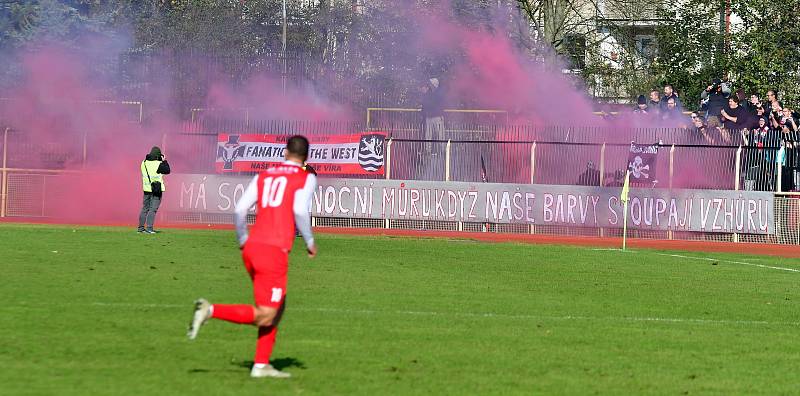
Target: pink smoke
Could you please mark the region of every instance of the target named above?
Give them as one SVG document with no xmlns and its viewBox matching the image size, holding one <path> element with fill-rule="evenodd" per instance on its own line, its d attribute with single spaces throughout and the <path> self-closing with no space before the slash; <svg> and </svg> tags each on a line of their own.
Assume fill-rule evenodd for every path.
<svg viewBox="0 0 800 396">
<path fill-rule="evenodd" d="M 9 95 L 14 100 L 0 102 L 0 113 L 5 115 L 5 121 L 41 148 L 36 154 L 19 160 L 20 167 L 46 167 L 48 159 L 47 152 L 63 149 L 69 153 L 62 164 L 64 169 L 89 171 L 66 187 L 66 196 L 52 210 L 56 217 L 84 222 L 114 221 L 135 223 L 141 199 L 139 164 L 152 146 L 161 145 L 175 172 L 184 173 L 197 164 L 213 161 L 213 155 L 183 143 L 175 134 L 193 128 L 171 111 L 153 111 L 168 109 L 173 87 L 168 78 L 155 82 L 145 101 L 146 124 L 131 123 L 130 106 L 97 103 L 98 100 L 140 100 L 144 98 L 117 97 L 113 92 L 114 81 L 102 81 L 89 72 L 100 59 L 49 43 L 22 55 L 25 77 Z M 402 41 L 353 42 L 353 49 L 372 49 L 386 64 L 368 65 L 377 70 L 392 69 L 383 77 L 400 92 L 397 106 L 416 107 L 419 103 L 415 87 L 433 77 L 439 78 L 450 107 L 508 110 L 511 123 L 535 126 L 598 127 L 591 139 L 598 142 L 623 141 L 629 137 L 619 135 L 637 127 L 664 127 L 672 125 L 627 115 L 607 121 L 593 114 L 593 101 L 573 83 L 572 76 L 562 73 L 562 65 L 541 63 L 516 46 L 505 29 L 506 20 L 491 26 L 465 26 L 444 11 L 446 4 L 422 10 L 402 3 L 394 10 L 409 28 Z M 280 75 L 264 73 L 248 76 L 239 84 L 221 72 L 214 75 L 206 96 L 199 102 L 206 114 L 233 119 L 247 117 L 251 120 L 360 121 L 364 110 L 332 99 L 335 95 L 320 93 L 319 85 L 370 90 L 360 86 L 354 70 L 333 73 L 328 70 L 313 81 L 284 83 Z M 597 154 L 588 150 L 558 151 L 541 156 L 540 180 L 569 183 L 577 179 L 578 173 L 562 175 L 565 156 L 576 163 L 598 162 Z M 511 157 L 501 153 L 491 155 L 492 168 L 517 169 L 517 160 L 529 158 L 529 148 L 520 145 Z M 126 49 L 125 45 L 92 40 L 89 53 L 112 57 Z M 541 139 L 536 136 L 523 136 L 511 130 L 501 130 L 493 137 L 498 140 Z M 433 59 L 450 65 L 440 70 L 422 67 L 420 59 Z M 176 192 L 167 177 L 167 194 Z M 85 167 L 82 148 L 85 139 L 87 148 Z M 356 60 L 351 68 L 367 68 Z"/>
<path fill-rule="evenodd" d="M 206 101 L 208 109 L 220 109 L 220 113 L 228 115 L 241 115 L 246 111 L 249 118 L 260 120 L 299 120 L 316 122 L 321 121 L 352 121 L 354 117 L 350 110 L 315 93 L 311 87 L 305 86 L 297 86 L 291 82 L 287 83 L 285 89 L 283 81 L 278 77 L 261 74 L 248 79 L 239 90 L 226 81 L 217 81 L 211 86 Z"/>
</svg>

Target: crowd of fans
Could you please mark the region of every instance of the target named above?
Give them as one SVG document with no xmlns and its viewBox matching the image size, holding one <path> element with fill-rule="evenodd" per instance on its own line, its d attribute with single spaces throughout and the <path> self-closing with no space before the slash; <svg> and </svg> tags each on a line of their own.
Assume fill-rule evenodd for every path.
<svg viewBox="0 0 800 396">
<path fill-rule="evenodd" d="M 663 87 L 663 93 L 654 88 L 649 94 L 649 98 L 639 94 L 634 113 L 665 125 L 678 126 L 687 130 L 687 142 L 695 144 L 744 146 L 747 150 L 744 160 L 747 173 L 752 173 L 752 168 L 762 171 L 757 186 L 745 186 L 761 189 L 772 189 L 775 185 L 777 172 L 770 170 L 781 168 L 781 189 L 785 191 L 800 191 L 800 120 L 797 112 L 780 101 L 776 90 L 768 90 L 764 101 L 756 92 L 747 96 L 744 89 L 732 91 L 730 84 L 715 78 L 701 94 L 700 100 L 694 108 L 685 106 L 673 87 L 668 84 Z"/>
</svg>

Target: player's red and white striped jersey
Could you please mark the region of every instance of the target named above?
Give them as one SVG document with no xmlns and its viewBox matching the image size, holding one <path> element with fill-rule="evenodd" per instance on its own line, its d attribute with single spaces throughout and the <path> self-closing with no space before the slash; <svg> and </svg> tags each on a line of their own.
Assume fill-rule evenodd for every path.
<svg viewBox="0 0 800 396">
<path fill-rule="evenodd" d="M 291 249 L 295 236 L 295 226 L 300 231 L 307 245 L 313 245 L 313 238 L 311 234 L 309 212 L 314 190 L 316 186 L 316 177 L 294 162 L 286 161 L 280 166 L 268 169 L 255 177 L 247 187 L 242 197 L 236 206 L 236 223 L 240 244 L 250 241 L 276 246 L 286 250 Z M 256 220 L 248 236 L 246 222 L 246 214 L 255 203 L 256 207 Z"/>
</svg>

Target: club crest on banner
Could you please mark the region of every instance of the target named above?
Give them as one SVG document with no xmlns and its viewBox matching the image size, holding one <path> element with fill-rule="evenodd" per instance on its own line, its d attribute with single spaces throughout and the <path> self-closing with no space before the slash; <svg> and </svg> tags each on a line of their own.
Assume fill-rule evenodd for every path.
<svg viewBox="0 0 800 396">
<path fill-rule="evenodd" d="M 235 160 L 243 155 L 247 146 L 239 143 L 240 135 L 228 135 L 228 140 L 225 142 L 218 142 L 217 159 L 223 160 L 223 171 L 233 171 L 233 164 Z"/>
<path fill-rule="evenodd" d="M 381 134 L 365 134 L 361 136 L 358 152 L 358 162 L 363 169 L 370 172 L 374 172 L 380 169 L 384 163 L 384 150 L 385 136 Z"/>
</svg>

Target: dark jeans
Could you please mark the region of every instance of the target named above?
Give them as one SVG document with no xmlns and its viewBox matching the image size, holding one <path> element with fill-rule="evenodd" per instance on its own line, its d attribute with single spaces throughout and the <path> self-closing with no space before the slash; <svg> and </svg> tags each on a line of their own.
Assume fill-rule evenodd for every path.
<svg viewBox="0 0 800 396">
<path fill-rule="evenodd" d="M 154 223 L 157 212 L 161 202 L 161 197 L 157 197 L 152 194 L 144 194 L 143 203 L 139 218 L 138 230 L 145 230 L 147 224 L 148 225 L 147 230 L 153 230 Z"/>
</svg>

